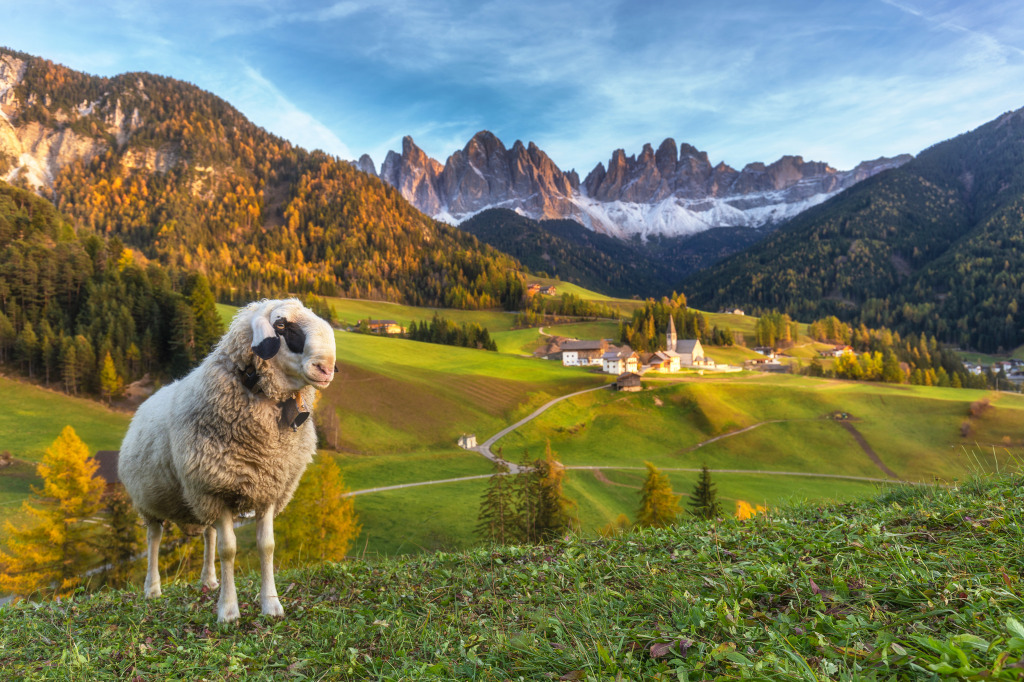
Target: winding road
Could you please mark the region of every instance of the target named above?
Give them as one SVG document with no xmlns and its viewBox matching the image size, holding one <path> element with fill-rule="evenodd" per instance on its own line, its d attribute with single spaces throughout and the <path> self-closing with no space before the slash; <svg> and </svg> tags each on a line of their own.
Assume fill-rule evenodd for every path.
<svg viewBox="0 0 1024 682">
<path fill-rule="evenodd" d="M 840 425 L 851 434 L 868 457 L 889 478 L 884 478 L 804 472 L 740 469 L 708 469 L 713 473 L 732 473 L 832 479 L 874 483 L 888 483 L 899 482 L 914 485 L 925 485 L 924 483 L 904 481 L 883 463 L 878 455 L 854 426 L 846 421 L 839 421 Z M 556 404 L 570 398 L 592 392 L 612 389 L 611 383 L 563 395 L 549 401 L 524 418 L 505 428 L 470 450 L 475 451 L 496 464 L 506 467 L 509 474 L 519 474 L 523 467 L 503 459 L 490 449 L 498 440 L 536 418 Z M 489 478 L 494 474 L 482 474 L 470 476 L 408 483 L 350 491 L 345 496 L 353 496 L 421 486 L 442 484 Z M 687 451 L 691 451 L 719 440 L 741 434 L 768 424 L 779 423 L 791 420 L 769 420 L 716 436 L 690 447 Z M 601 469 L 626 470 L 644 470 L 646 467 L 570 465 L 565 469 L 595 471 L 597 476 Z M 688 468 L 662 468 L 663 471 L 699 473 L 702 469 Z"/>
</svg>

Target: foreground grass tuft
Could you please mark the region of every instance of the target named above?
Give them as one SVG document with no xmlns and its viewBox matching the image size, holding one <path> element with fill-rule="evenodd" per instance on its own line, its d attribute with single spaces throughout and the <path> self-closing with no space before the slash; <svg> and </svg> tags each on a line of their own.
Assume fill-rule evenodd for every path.
<svg viewBox="0 0 1024 682">
<path fill-rule="evenodd" d="M 354 561 L 283 573 L 278 580 L 288 617 L 278 622 L 259 617 L 256 576 L 239 580 L 242 619 L 236 627 L 218 628 L 214 614 L 215 595 L 184 584 L 167 584 L 163 598 L 146 604 L 138 591 L 108 592 L 50 604 L 19 604 L 0 611 L 0 679 L 551 679 L 574 680 L 637 679 L 920 680 L 951 676 L 972 679 L 1021 679 L 1024 675 L 1022 478 L 1002 476 L 955 489 L 904 488 L 873 501 L 780 509 L 746 522 L 695 523 L 598 540 L 577 538 L 543 547 L 497 547 L 376 562 Z"/>
</svg>

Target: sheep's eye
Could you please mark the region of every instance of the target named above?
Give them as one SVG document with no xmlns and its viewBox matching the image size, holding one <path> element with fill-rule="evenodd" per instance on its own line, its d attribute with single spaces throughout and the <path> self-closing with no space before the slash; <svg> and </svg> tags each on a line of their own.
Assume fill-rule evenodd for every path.
<svg viewBox="0 0 1024 682">
<path fill-rule="evenodd" d="M 303 353 L 306 335 L 299 325 L 290 322 L 286 322 L 284 328 L 283 336 L 286 344 L 291 351 L 295 353 Z"/>
</svg>

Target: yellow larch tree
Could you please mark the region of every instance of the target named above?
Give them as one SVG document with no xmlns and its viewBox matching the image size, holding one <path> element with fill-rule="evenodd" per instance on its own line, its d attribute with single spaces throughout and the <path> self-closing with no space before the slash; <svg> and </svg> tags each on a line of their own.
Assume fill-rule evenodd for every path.
<svg viewBox="0 0 1024 682">
<path fill-rule="evenodd" d="M 36 471 L 43 480 L 43 489 L 32 487 L 33 497 L 23 503 L 23 512 L 29 520 L 20 527 L 6 521 L 6 546 L 0 552 L 0 564 L 5 565 L 5 572 L 0 574 L 0 591 L 25 596 L 35 593 L 65 594 L 73 590 L 81 581 L 84 572 L 95 557 L 89 546 L 88 537 L 96 528 L 86 522 L 100 511 L 104 481 L 94 476 L 99 465 L 71 426 L 66 426 L 56 440 L 47 450 Z"/>
<path fill-rule="evenodd" d="M 673 523 L 680 512 L 679 503 L 679 495 L 673 492 L 669 478 L 650 462 L 645 462 L 647 469 L 647 476 L 640 491 L 641 499 L 637 517 L 637 527 L 664 527 Z"/>
<path fill-rule="evenodd" d="M 278 521 L 277 556 L 281 563 L 294 564 L 342 560 L 361 530 L 353 498 L 346 495 L 348 490 L 344 483 L 341 471 L 333 457 L 327 454 L 318 454 L 307 469 L 294 497 Z"/>
</svg>

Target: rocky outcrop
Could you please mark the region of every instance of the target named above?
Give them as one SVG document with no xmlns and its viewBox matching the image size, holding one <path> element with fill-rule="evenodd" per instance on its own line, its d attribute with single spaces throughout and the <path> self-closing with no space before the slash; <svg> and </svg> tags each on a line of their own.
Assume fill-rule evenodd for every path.
<svg viewBox="0 0 1024 682">
<path fill-rule="evenodd" d="M 707 154 L 685 143 L 679 145 L 669 137 L 656 148 L 646 143 L 638 156 L 627 156 L 622 149 L 614 151 L 607 165 L 599 164 L 581 181 L 575 171 L 564 173 L 532 142 L 526 147 L 519 140 L 509 150 L 489 131 L 481 131 L 461 150 L 452 154 L 443 167 L 420 150 L 408 137 L 403 140 L 403 153 L 390 152 L 379 177 L 396 187 L 422 211 L 455 224 L 487 208 L 507 207 L 534 219 L 573 218 L 595 230 L 620 237 L 655 234 L 688 234 L 719 226 L 757 227 L 787 219 L 877 172 L 906 163 L 910 156 L 864 162 L 851 171 L 839 171 L 825 163 L 804 161 L 801 156 L 785 156 L 771 164 L 751 163 L 738 171 L 721 162 L 713 167 Z"/>
<path fill-rule="evenodd" d="M 27 63 L 13 55 L 0 52 L 0 178 L 10 182 L 19 180 L 38 191 L 50 190 L 61 170 L 66 166 L 79 160 L 87 162 L 111 148 L 111 136 L 122 150 L 121 162 L 125 167 L 164 173 L 179 162 L 179 156 L 173 149 L 129 148 L 130 137 L 143 125 L 138 108 L 125 109 L 119 97 L 107 93 L 99 101 L 82 103 L 73 107 L 58 108 L 50 112 L 55 125 L 43 124 L 35 120 L 21 120 L 20 114 L 23 107 L 39 101 L 47 108 L 54 107 L 48 92 L 40 98 L 37 93 L 30 93 L 27 102 L 20 101 L 16 89 L 25 77 Z M 92 118 L 105 134 L 87 135 L 76 131 L 76 127 L 67 125 L 84 118 Z M 134 87 L 141 92 L 143 87 L 140 79 Z"/>
</svg>

